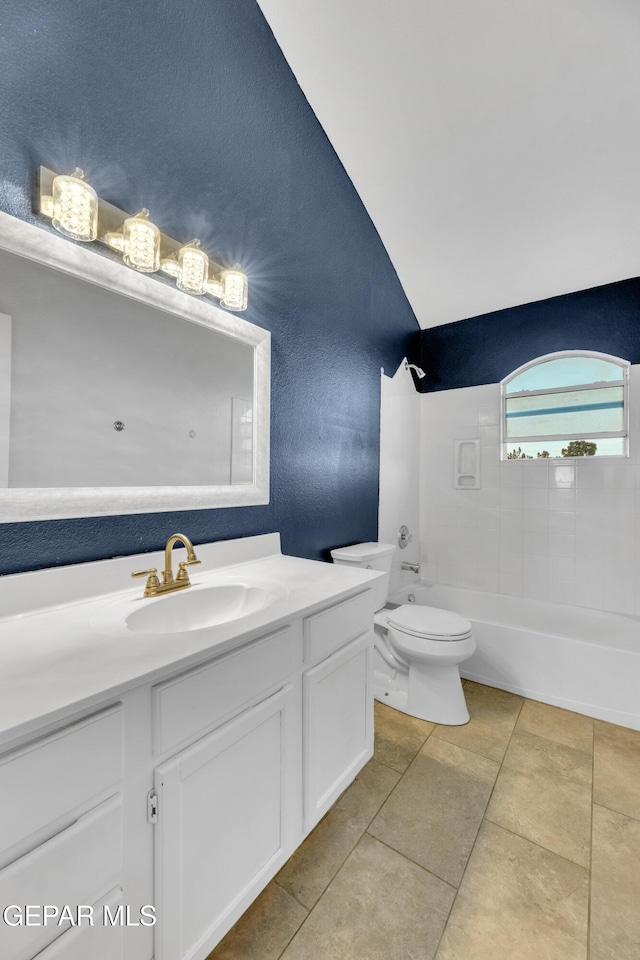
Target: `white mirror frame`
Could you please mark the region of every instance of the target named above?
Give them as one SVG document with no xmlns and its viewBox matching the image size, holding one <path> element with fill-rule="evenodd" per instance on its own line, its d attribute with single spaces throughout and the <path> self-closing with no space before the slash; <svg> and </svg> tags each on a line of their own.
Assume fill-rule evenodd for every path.
<svg viewBox="0 0 640 960">
<path fill-rule="evenodd" d="M 0 249 L 37 262 L 151 306 L 209 328 L 254 348 L 254 406 L 253 429 L 254 483 L 239 485 L 66 488 L 5 488 L 0 490 L 0 522 L 6 522 L 220 508 L 265 504 L 269 502 L 270 422 L 270 332 L 219 308 L 208 301 L 200 300 L 99 254 L 87 246 L 72 242 L 0 211 Z"/>
</svg>

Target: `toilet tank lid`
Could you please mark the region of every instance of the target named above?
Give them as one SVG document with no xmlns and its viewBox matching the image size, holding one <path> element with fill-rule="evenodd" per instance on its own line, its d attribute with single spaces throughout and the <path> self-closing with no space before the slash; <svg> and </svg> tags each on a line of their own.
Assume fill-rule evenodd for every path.
<svg viewBox="0 0 640 960">
<path fill-rule="evenodd" d="M 388 556 L 394 552 L 395 548 L 393 545 L 376 542 L 367 542 L 330 550 L 331 555 L 334 560 L 342 560 L 348 562 L 355 563 L 377 559 Z"/>
</svg>

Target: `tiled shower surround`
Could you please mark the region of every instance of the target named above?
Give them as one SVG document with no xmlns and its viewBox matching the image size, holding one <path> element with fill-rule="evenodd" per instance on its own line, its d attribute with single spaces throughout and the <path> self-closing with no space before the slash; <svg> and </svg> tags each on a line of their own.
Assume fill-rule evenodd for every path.
<svg viewBox="0 0 640 960">
<path fill-rule="evenodd" d="M 421 577 L 425 580 L 492 592 L 608 610 L 624 614 L 640 614 L 640 365 L 633 365 L 630 376 L 630 456 L 626 458 L 580 458 L 561 460 L 500 461 L 500 385 L 495 384 L 424 394 L 421 398 Z M 453 440 L 478 438 L 481 442 L 481 490 L 453 490 Z"/>
</svg>

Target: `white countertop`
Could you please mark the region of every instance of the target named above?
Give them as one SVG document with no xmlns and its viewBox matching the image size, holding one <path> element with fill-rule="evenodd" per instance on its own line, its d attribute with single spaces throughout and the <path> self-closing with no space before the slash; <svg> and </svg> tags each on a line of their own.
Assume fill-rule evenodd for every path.
<svg viewBox="0 0 640 960">
<path fill-rule="evenodd" d="M 152 565 L 163 569 L 163 554 L 146 554 L 0 577 L 0 609 L 11 614 L 0 620 L 0 744 L 19 738 L 35 729 L 113 697 L 130 688 L 188 668 L 253 639 L 286 622 L 367 588 L 381 573 L 281 555 L 278 534 L 195 546 L 202 565 L 190 571 L 194 590 L 228 580 L 269 581 L 284 585 L 286 592 L 264 608 L 238 619 L 181 634 L 145 634 L 129 632 L 125 626 L 111 633 L 104 625 L 103 608 L 121 601 L 126 607 L 144 603 L 162 603 L 164 597 L 143 601 L 144 580 L 128 585 L 131 571 Z M 185 552 L 179 547 L 174 550 L 174 571 Z"/>
</svg>

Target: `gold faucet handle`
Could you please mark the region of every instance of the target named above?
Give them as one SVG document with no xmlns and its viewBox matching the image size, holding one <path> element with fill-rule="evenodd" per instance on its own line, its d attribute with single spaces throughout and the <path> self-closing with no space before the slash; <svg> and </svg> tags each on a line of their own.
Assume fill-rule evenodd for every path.
<svg viewBox="0 0 640 960">
<path fill-rule="evenodd" d="M 149 575 L 146 586 L 146 590 L 157 588 L 159 585 L 159 580 L 157 576 L 157 568 L 149 568 L 151 569 L 136 571 L 131 573 L 131 578 L 138 578 Z"/>
<path fill-rule="evenodd" d="M 148 575 L 154 576 L 153 575 L 157 574 L 157 568 L 149 568 L 151 569 L 136 571 L 131 573 L 131 578 L 137 578 Z"/>
<path fill-rule="evenodd" d="M 185 569 L 189 566 L 201 564 L 201 561 L 195 558 L 194 559 L 180 562 L 178 572 L 176 576 L 176 581 L 189 581 L 189 577 L 187 569 Z"/>
</svg>

